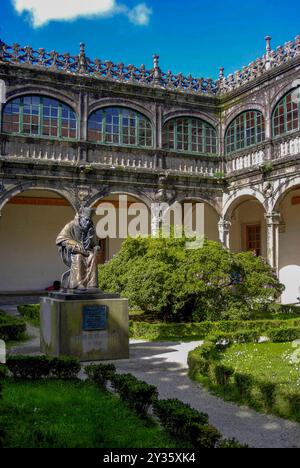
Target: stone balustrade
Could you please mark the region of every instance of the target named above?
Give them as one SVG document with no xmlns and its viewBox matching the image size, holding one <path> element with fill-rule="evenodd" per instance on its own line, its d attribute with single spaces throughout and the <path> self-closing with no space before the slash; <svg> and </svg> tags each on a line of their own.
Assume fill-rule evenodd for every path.
<svg viewBox="0 0 300 468">
<path fill-rule="evenodd" d="M 86 55 L 84 44 L 80 44 L 80 50 L 78 55 L 63 54 L 55 51 L 48 52 L 42 48 L 35 50 L 29 46 L 22 47 L 18 44 L 9 45 L 0 40 L 0 63 L 6 63 L 50 71 L 90 77 L 97 79 L 140 85 L 150 87 L 156 87 L 172 91 L 212 96 L 222 95 L 234 90 L 258 78 L 267 72 L 284 64 L 300 56 L 300 36 L 297 36 L 294 41 L 290 41 L 274 50 L 270 47 L 271 37 L 266 37 L 266 53 L 262 56 L 236 72 L 225 77 L 224 68 L 220 68 L 220 74 L 217 80 L 209 78 L 197 78 L 180 74 L 174 74 L 170 71 L 164 72 L 160 68 L 158 55 L 153 55 L 153 68 L 147 70 L 144 64 L 138 67 L 121 63 L 116 64 L 110 61 L 104 61 L 98 58 L 91 60 Z"/>
<path fill-rule="evenodd" d="M 49 161 L 73 163 L 78 159 L 78 147 L 62 143 L 60 144 L 54 141 L 21 137 L 13 137 L 1 136 L 0 154 L 0 158 L 7 158 L 11 161 L 15 160 L 36 161 L 34 162 L 43 161 Z"/>
<path fill-rule="evenodd" d="M 229 157 L 226 164 L 226 172 L 230 174 L 230 173 L 247 169 L 258 167 L 263 164 L 266 160 L 266 154 L 265 147 L 254 151 L 250 149 L 237 153 Z"/>
<path fill-rule="evenodd" d="M 220 171 L 220 159 L 216 157 L 195 156 L 187 154 L 181 155 L 170 153 L 160 150 L 144 150 L 136 148 L 130 148 L 110 147 L 103 145 L 93 145 L 83 142 L 66 142 L 50 140 L 38 138 L 4 135 L 0 135 L 0 160 L 19 161 L 41 163 L 45 161 L 58 163 L 86 165 L 97 168 L 103 167 L 113 169 L 141 171 L 153 171 L 174 173 L 192 175 L 198 175 L 208 177 L 213 177 L 215 172 Z"/>
<path fill-rule="evenodd" d="M 286 158 L 293 156 L 295 156 L 300 154 L 300 133 L 295 134 L 295 133 L 274 141 L 273 158 L 275 160 Z"/>
</svg>

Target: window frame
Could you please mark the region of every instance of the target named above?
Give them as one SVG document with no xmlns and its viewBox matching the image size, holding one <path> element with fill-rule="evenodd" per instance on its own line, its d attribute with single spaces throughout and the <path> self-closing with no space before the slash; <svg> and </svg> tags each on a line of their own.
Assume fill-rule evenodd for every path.
<svg viewBox="0 0 300 468">
<path fill-rule="evenodd" d="M 243 151 L 249 148 L 257 146 L 263 143 L 266 139 L 266 121 L 262 111 L 255 109 L 248 109 L 237 115 L 229 124 L 225 132 L 224 145 L 225 155 L 228 156 L 235 153 Z M 254 115 L 249 117 L 250 123 L 254 118 L 254 126 L 247 126 L 247 115 L 253 113 Z M 259 116 L 262 122 L 258 125 Z M 253 136 L 255 141 L 251 143 Z M 250 139 L 250 145 L 246 141 Z M 259 141 L 259 136 L 261 136 L 261 141 Z M 240 134 L 241 138 L 237 139 Z M 230 141 L 227 140 L 230 136 Z M 253 129 L 255 132 L 251 133 Z M 261 128 L 260 132 L 257 131 Z"/>
<path fill-rule="evenodd" d="M 79 127 L 78 122 L 78 117 L 76 112 L 70 105 L 51 96 L 34 94 L 27 94 L 10 99 L 2 108 L 0 125 L 1 133 L 9 135 L 22 136 L 36 138 L 67 141 L 78 141 L 78 131 Z M 18 120 L 19 132 L 9 132 L 4 130 L 5 120 L 5 110 L 7 106 L 14 104 L 16 100 L 20 100 L 19 105 L 19 112 L 14 115 L 18 115 Z M 32 123 L 34 115 L 38 115 L 38 129 L 37 133 L 32 133 Z M 44 109 L 52 107 L 57 110 L 57 116 L 51 116 L 51 109 L 47 119 L 45 115 Z M 30 120 L 27 124 L 30 130 L 28 133 L 23 131 L 26 124 L 23 117 L 26 115 L 30 116 Z M 38 98 L 38 103 L 36 104 L 23 102 L 27 98 Z M 30 105 L 30 113 L 24 113 L 24 107 Z M 32 109 L 34 105 L 39 109 L 37 114 L 33 114 Z M 68 112 L 68 118 L 63 117 L 63 113 L 64 107 Z M 48 127 L 50 135 L 44 134 L 44 127 Z M 68 130 L 68 136 L 63 136 L 63 131 L 67 128 Z M 63 121 L 68 121 L 68 127 L 63 127 Z M 51 135 L 51 130 L 56 128 L 56 135 Z M 48 99 L 54 102 L 52 104 L 48 104 L 44 101 Z M 70 125 L 72 121 L 76 123 L 74 130 Z M 55 118 L 57 125 L 52 125 L 51 120 L 54 120 Z M 71 131 L 75 131 L 75 137 L 70 136 Z M 46 119 L 48 120 L 48 124 L 45 124 Z M 70 118 L 73 113 L 74 118 Z"/>
<path fill-rule="evenodd" d="M 93 110 L 88 117 L 87 126 L 87 141 L 90 143 L 107 145 L 108 146 L 114 146 L 133 147 L 147 149 L 154 149 L 154 127 L 151 119 L 142 113 L 132 108 L 123 106 L 106 106 Z M 118 123 L 114 124 L 113 119 L 113 114 L 111 123 L 107 124 L 108 111 L 118 110 Z M 90 129 L 91 118 L 98 113 L 102 115 L 101 119 L 95 121 L 99 127 L 98 129 Z M 99 139 L 95 140 L 90 138 L 90 131 L 96 132 L 101 135 L 101 140 Z M 107 132 L 107 125 L 111 126 L 111 132 Z M 130 143 L 131 137 L 134 137 L 135 141 L 134 143 Z M 114 133 L 114 127 L 118 127 L 118 132 Z M 146 144 L 148 139 L 151 140 L 151 145 Z M 133 127 L 131 124 L 134 117 L 135 123 Z M 124 119 L 128 119 L 127 125 L 124 124 Z M 107 137 L 112 137 L 110 142 Z M 124 142 L 126 137 L 129 142 Z M 144 140 L 145 144 L 139 143 Z M 130 133 L 132 129 L 134 135 Z M 113 136 L 117 136 L 116 141 Z M 149 129 L 149 134 L 146 133 Z M 126 117 L 126 111 L 128 114 Z"/>
<path fill-rule="evenodd" d="M 162 149 L 165 151 L 182 153 L 201 156 L 214 157 L 219 157 L 219 150 L 218 131 L 212 124 L 198 117 L 192 116 L 179 116 L 174 118 L 167 120 L 163 126 L 162 131 Z M 182 127 L 182 138 L 179 140 L 179 122 Z M 197 146 L 199 148 L 200 144 L 202 146 L 201 151 L 197 150 L 193 150 L 193 146 Z M 209 145 L 213 149 L 215 145 L 215 152 L 206 150 Z M 187 142 L 184 137 L 186 136 L 184 131 L 187 126 Z M 184 148 L 184 143 L 187 143 L 187 149 Z M 193 121 L 197 122 L 197 126 L 193 125 Z M 179 142 L 180 141 L 182 148 L 179 148 Z M 174 142 L 172 148 L 170 142 Z M 201 137 L 199 138 L 200 130 L 201 132 Z M 170 134 L 172 134 L 172 139 L 170 138 Z M 173 129 L 169 128 L 173 125 Z M 166 134 L 168 138 L 164 138 Z"/>
<path fill-rule="evenodd" d="M 299 89 L 298 102 L 298 128 L 296 129 L 288 130 L 289 123 L 293 124 L 293 120 L 289 121 L 288 122 L 288 118 L 287 100 L 294 92 L 298 88 L 294 88 L 285 94 L 276 104 L 272 113 L 272 135 L 274 139 L 284 137 L 282 136 L 288 135 L 300 131 L 300 91 Z M 277 118 L 275 115 L 277 111 L 283 105 L 283 115 L 284 119 L 283 123 L 284 129 L 283 133 L 275 134 L 275 130 L 278 126 L 275 126 L 275 118 Z M 280 123 L 277 129 L 280 129 Z M 280 118 L 280 116 L 277 117 Z"/>
</svg>

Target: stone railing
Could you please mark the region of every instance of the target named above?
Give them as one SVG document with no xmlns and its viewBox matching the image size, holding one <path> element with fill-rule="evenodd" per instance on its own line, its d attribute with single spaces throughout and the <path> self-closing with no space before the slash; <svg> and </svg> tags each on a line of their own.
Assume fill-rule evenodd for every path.
<svg viewBox="0 0 300 468">
<path fill-rule="evenodd" d="M 78 159 L 79 149 L 76 145 L 72 146 L 69 144 L 46 140 L 21 137 L 10 137 L 2 135 L 0 141 L 0 160 L 8 158 L 10 161 L 17 160 L 32 161 L 36 162 L 43 161 L 53 161 L 59 163 L 65 162 L 68 163 L 75 163 Z"/>
<path fill-rule="evenodd" d="M 189 154 L 182 155 L 170 153 L 159 150 L 131 150 L 126 152 L 119 149 L 111 150 L 103 146 L 101 147 L 98 146 L 87 151 L 87 162 L 92 165 L 96 165 L 118 169 L 148 170 L 153 171 L 176 173 L 191 175 L 197 175 L 213 177 L 215 172 L 220 171 L 220 162 L 219 158 L 215 158 L 187 155 Z"/>
<path fill-rule="evenodd" d="M 36 164 L 40 162 L 53 162 L 57 163 L 85 165 L 92 168 L 102 167 L 114 170 L 153 171 L 174 173 L 192 175 L 198 175 L 208 177 L 213 177 L 215 172 L 221 171 L 219 158 L 215 157 L 195 156 L 191 155 L 170 153 L 160 150 L 146 149 L 113 147 L 104 145 L 93 145 L 86 142 L 66 142 L 37 138 L 17 136 L 12 136 L 0 134 L 0 160 L 32 162 Z"/>
<path fill-rule="evenodd" d="M 293 59 L 300 56 L 300 36 L 297 36 L 294 41 L 287 42 L 284 46 L 279 47 L 273 51 L 270 44 L 271 39 L 268 35 L 266 38 L 266 54 L 246 66 L 227 77 L 224 76 L 224 68 L 220 69 L 220 74 L 218 90 L 218 94 L 224 94 L 240 87 L 248 83 L 261 76 L 266 72 L 279 66 L 280 66 Z"/>
<path fill-rule="evenodd" d="M 285 138 L 275 139 L 273 145 L 273 159 L 276 160 L 284 158 L 292 157 L 293 156 L 300 155 L 300 132 L 299 132 L 283 137 Z"/>
<path fill-rule="evenodd" d="M 218 88 L 218 82 L 211 79 L 197 78 L 190 76 L 185 77 L 181 74 L 174 75 L 171 71 L 163 73 L 159 66 L 159 56 L 155 55 L 153 58 L 153 69 L 147 70 L 144 64 L 138 67 L 131 65 L 126 66 L 122 63 L 116 64 L 110 61 L 103 61 L 99 59 L 92 60 L 87 57 L 85 53 L 85 44 L 80 44 L 80 54 L 73 56 L 68 53 L 61 54 L 55 51 L 47 52 L 43 49 L 35 50 L 28 46 L 20 47 L 17 43 L 11 46 L 6 44 L 0 40 L 0 62 L 8 62 L 12 64 L 31 66 L 42 69 L 47 69 L 51 71 L 60 71 L 71 74 L 89 76 L 98 79 L 111 80 L 123 83 L 128 83 L 149 86 L 157 86 L 168 90 L 189 92 L 193 93 L 213 95 L 217 94 Z"/>
<path fill-rule="evenodd" d="M 273 51 L 270 44 L 271 38 L 266 38 L 266 51 L 265 55 L 227 77 L 224 76 L 224 68 L 220 68 L 220 75 L 218 81 L 210 78 L 195 78 L 190 75 L 186 77 L 180 73 L 176 75 L 169 71 L 164 73 L 160 68 L 158 55 L 153 55 L 153 68 L 147 70 L 144 64 L 138 67 L 121 63 L 115 64 L 110 61 L 104 61 L 100 59 L 91 60 L 86 56 L 84 43 L 80 45 L 80 51 L 78 55 L 62 54 L 55 51 L 48 52 L 42 48 L 35 50 L 29 46 L 22 47 L 18 44 L 8 45 L 0 40 L 0 62 L 32 67 L 43 70 L 58 71 L 75 75 L 87 76 L 92 78 L 118 82 L 135 84 L 145 86 L 162 88 L 167 90 L 206 95 L 212 96 L 221 95 L 236 89 L 263 75 L 264 73 L 300 56 L 300 35 L 295 40 L 287 43 Z"/>
<path fill-rule="evenodd" d="M 251 149 L 251 148 L 244 150 L 233 155 L 227 157 L 226 168 L 226 172 L 229 174 L 233 172 L 244 170 L 261 166 L 267 159 L 266 154 L 266 150 L 263 146 L 259 148 Z"/>
</svg>

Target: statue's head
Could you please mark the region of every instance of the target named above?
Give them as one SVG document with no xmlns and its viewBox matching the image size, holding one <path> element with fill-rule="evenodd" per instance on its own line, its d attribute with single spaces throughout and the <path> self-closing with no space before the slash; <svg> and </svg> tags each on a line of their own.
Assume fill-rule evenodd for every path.
<svg viewBox="0 0 300 468">
<path fill-rule="evenodd" d="M 85 230 L 89 229 L 93 224 L 93 223 L 92 219 L 94 214 L 94 210 L 91 208 L 82 208 L 80 209 L 78 218 L 80 227 Z"/>
</svg>

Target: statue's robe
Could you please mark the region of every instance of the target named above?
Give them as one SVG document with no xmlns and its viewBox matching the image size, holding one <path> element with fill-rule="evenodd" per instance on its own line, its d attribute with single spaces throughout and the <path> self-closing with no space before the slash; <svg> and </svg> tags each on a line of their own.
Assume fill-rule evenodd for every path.
<svg viewBox="0 0 300 468">
<path fill-rule="evenodd" d="M 55 244 L 60 247 L 63 261 L 70 269 L 70 273 L 67 286 L 68 289 L 80 289 L 78 288 L 94 289 L 98 288 L 97 259 L 97 253 L 94 249 L 98 244 L 93 226 L 86 232 L 81 228 L 77 216 L 75 219 L 66 225 L 58 236 Z M 83 253 L 75 253 L 74 249 L 78 250 Z"/>
</svg>

